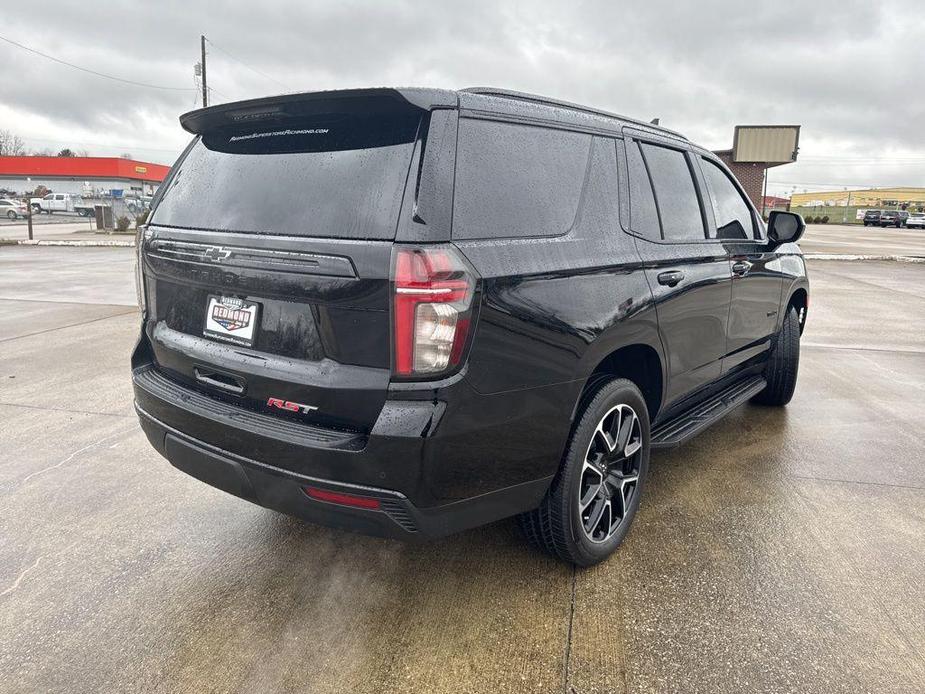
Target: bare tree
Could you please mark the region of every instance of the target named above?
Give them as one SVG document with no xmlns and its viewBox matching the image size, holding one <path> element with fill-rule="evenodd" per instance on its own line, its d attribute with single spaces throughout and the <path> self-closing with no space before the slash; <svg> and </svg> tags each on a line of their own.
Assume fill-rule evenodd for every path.
<svg viewBox="0 0 925 694">
<path fill-rule="evenodd" d="M 14 134 L 7 130 L 0 130 L 0 155 L 9 156 L 21 156 L 26 153 L 23 140 L 19 136 Z"/>
<path fill-rule="evenodd" d="M 64 148 L 58 152 L 57 157 L 74 157 L 75 155 L 73 151 L 69 148 Z"/>
</svg>

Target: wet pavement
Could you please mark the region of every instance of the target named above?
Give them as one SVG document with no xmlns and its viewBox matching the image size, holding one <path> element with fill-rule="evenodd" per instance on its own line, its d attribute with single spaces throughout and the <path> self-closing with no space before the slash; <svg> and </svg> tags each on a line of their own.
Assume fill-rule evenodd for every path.
<svg viewBox="0 0 925 694">
<path fill-rule="evenodd" d="M 888 228 L 866 227 L 859 225 L 830 224 L 820 225 L 809 225 L 800 244 L 805 253 L 889 256 L 909 256 L 925 258 L 925 229 L 915 228 Z"/>
<path fill-rule="evenodd" d="M 813 288 L 796 397 L 785 410 L 745 406 L 680 450 L 653 454 L 650 483 L 633 528 L 618 554 L 597 568 L 576 571 L 531 550 L 510 520 L 417 547 L 307 525 L 226 495 L 174 470 L 148 446 L 131 410 L 128 359 L 138 325 L 131 274 L 131 249 L 0 248 L 0 692 L 271 692 L 925 692 L 925 264 L 817 261 L 810 266 Z M 70 274 L 77 258 L 84 276 Z"/>
</svg>

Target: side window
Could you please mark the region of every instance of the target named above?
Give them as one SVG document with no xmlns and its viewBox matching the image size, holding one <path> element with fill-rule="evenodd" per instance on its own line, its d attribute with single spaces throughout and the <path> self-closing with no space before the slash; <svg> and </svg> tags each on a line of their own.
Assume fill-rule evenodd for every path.
<svg viewBox="0 0 925 694">
<path fill-rule="evenodd" d="M 54 194 L 48 194 L 42 199 L 47 200 L 53 200 L 54 198 Z"/>
<path fill-rule="evenodd" d="M 658 214 L 648 172 L 636 142 L 626 142 L 626 148 L 630 204 L 630 229 L 648 239 L 658 240 L 662 238 Z"/>
<path fill-rule="evenodd" d="M 701 241 L 705 239 L 704 225 L 699 202 L 691 170 L 684 152 L 642 142 L 641 147 L 652 181 L 661 221 L 664 240 L 673 241 Z"/>
<path fill-rule="evenodd" d="M 709 159 L 701 158 L 701 167 L 716 221 L 715 235 L 711 230 L 710 237 L 722 239 L 755 239 L 754 218 L 749 206 L 729 176 L 715 163 Z"/>
<path fill-rule="evenodd" d="M 575 220 L 588 164 L 592 137 L 581 133 L 462 117 L 459 121 L 454 202 L 453 235 L 454 239 L 479 239 L 562 235 L 569 231 Z"/>
</svg>

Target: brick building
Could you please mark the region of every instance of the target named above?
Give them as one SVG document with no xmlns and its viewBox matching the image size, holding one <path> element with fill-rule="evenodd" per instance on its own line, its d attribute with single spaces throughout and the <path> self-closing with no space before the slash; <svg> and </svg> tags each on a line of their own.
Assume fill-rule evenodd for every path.
<svg viewBox="0 0 925 694">
<path fill-rule="evenodd" d="M 755 163 L 744 163 L 732 161 L 733 149 L 714 152 L 729 168 L 739 181 L 747 194 L 760 213 L 762 209 L 764 182 L 767 169 L 781 164 Z"/>
<path fill-rule="evenodd" d="M 768 209 L 765 203 L 767 172 L 769 168 L 795 162 L 797 159 L 800 125 L 736 125 L 734 133 L 732 149 L 715 151 L 740 182 L 746 193 L 759 211 L 766 215 Z"/>
</svg>

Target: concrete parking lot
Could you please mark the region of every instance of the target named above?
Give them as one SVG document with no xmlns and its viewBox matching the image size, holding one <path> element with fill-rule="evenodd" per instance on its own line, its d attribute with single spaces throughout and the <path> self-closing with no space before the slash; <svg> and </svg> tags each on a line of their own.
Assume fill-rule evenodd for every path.
<svg viewBox="0 0 925 694">
<path fill-rule="evenodd" d="M 128 360 L 139 322 L 134 303 L 131 248 L 0 247 L 0 692 L 25 692 L 593 692 L 925 692 L 925 263 L 811 261 L 813 289 L 796 398 L 785 410 L 745 406 L 680 450 L 653 454 L 650 483 L 632 531 L 614 558 L 591 570 L 573 570 L 528 548 L 511 520 L 417 547 L 307 525 L 228 496 L 174 470 L 149 447 L 132 412 Z"/>
<path fill-rule="evenodd" d="M 925 229 L 913 228 L 880 228 L 837 224 L 815 225 L 808 225 L 806 233 L 800 244 L 805 253 L 864 255 L 890 256 L 897 255 L 925 257 Z"/>
</svg>

